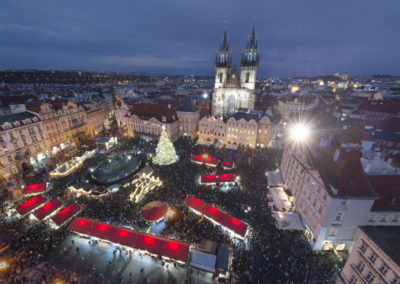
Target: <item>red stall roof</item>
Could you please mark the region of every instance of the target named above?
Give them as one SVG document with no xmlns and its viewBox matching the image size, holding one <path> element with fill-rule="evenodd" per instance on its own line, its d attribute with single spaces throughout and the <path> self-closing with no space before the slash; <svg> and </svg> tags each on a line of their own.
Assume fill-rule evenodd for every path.
<svg viewBox="0 0 400 284">
<path fill-rule="evenodd" d="M 75 203 L 73 203 L 71 204 L 62 210 L 56 215 L 51 219 L 59 226 L 63 224 L 65 222 L 75 214 L 82 209 L 81 208 L 81 207 Z"/>
<path fill-rule="evenodd" d="M 232 231 L 237 234 L 243 237 L 245 236 L 247 231 L 248 225 L 244 223 L 222 211 L 198 199 L 188 195 L 185 201 L 185 203 L 187 206 L 192 208 L 216 222 Z"/>
<path fill-rule="evenodd" d="M 75 217 L 69 225 L 69 230 L 79 233 L 96 237 L 116 243 L 138 249 L 145 250 L 151 253 L 160 255 L 185 262 L 187 261 L 189 249 L 189 244 L 184 243 L 139 232 L 128 229 L 103 223 L 99 223 L 90 219 L 80 218 Z"/>
<path fill-rule="evenodd" d="M 17 212 L 21 215 L 24 215 L 28 213 L 36 208 L 40 205 L 47 201 L 48 200 L 41 195 L 39 195 L 30 199 L 24 203 L 20 205 L 16 208 Z"/>
<path fill-rule="evenodd" d="M 234 182 L 235 178 L 236 177 L 232 174 L 222 174 L 218 175 L 202 175 L 201 178 L 201 183 L 217 183 L 230 182 Z"/>
<path fill-rule="evenodd" d="M 24 191 L 23 189 L 23 194 L 26 195 L 37 194 L 42 193 L 46 191 L 46 184 L 44 183 L 40 183 L 42 184 L 33 184 L 25 186 Z"/>
<path fill-rule="evenodd" d="M 145 220 L 152 221 L 158 220 L 165 216 L 168 210 L 168 207 L 166 203 L 159 201 L 154 201 L 145 205 L 142 210 L 141 213 L 142 216 Z"/>
<path fill-rule="evenodd" d="M 192 155 L 191 158 L 191 160 L 196 162 L 208 164 L 212 165 L 216 165 L 218 164 L 218 160 L 215 158 L 210 157 L 206 156 L 196 155 Z"/>
<path fill-rule="evenodd" d="M 52 200 L 45 205 L 40 208 L 34 212 L 34 215 L 40 220 L 42 220 L 46 217 L 51 214 L 60 207 L 62 206 L 62 204 L 59 200 L 55 199 Z"/>
<path fill-rule="evenodd" d="M 94 221 L 90 219 L 80 218 L 74 218 L 70 224 L 68 230 L 78 232 L 85 235 L 91 235 L 92 229 L 92 227 L 94 223 Z"/>
<path fill-rule="evenodd" d="M 93 236 L 102 239 L 112 240 L 115 230 L 114 226 L 107 224 L 103 223 L 99 223 L 95 222 L 92 227 L 91 234 Z"/>
<path fill-rule="evenodd" d="M 223 163 L 222 164 L 224 168 L 232 169 L 233 167 L 233 162 L 231 161 L 223 161 Z"/>
</svg>

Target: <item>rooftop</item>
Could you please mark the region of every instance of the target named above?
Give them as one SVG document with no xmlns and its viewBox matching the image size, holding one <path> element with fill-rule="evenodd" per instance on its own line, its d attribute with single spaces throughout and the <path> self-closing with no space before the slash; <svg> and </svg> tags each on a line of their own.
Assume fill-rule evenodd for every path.
<svg viewBox="0 0 400 284">
<path fill-rule="evenodd" d="M 167 106 L 167 105 L 151 103 L 139 103 L 130 108 L 131 113 L 136 115 L 142 119 L 147 120 L 153 117 L 160 121 L 163 121 L 163 117 L 165 117 L 166 121 L 164 122 L 170 123 L 176 120 L 177 120 L 176 112 L 172 109 Z"/>
<path fill-rule="evenodd" d="M 400 175 L 373 175 L 368 177 L 369 181 L 377 194 L 380 198 L 374 202 L 372 207 L 372 211 L 400 211 Z"/>
<path fill-rule="evenodd" d="M 1 116 L 0 117 L 0 125 L 4 124 L 6 122 L 12 123 L 18 121 L 24 120 L 24 119 L 36 117 L 36 115 L 31 113 L 32 112 L 24 111 L 26 112 L 14 113 Z M 21 125 L 24 125 L 22 122 Z"/>
<path fill-rule="evenodd" d="M 399 241 L 400 231 L 400 226 L 364 226 L 359 228 L 379 247 L 379 248 L 399 266 L 400 266 L 400 245 Z"/>
<path fill-rule="evenodd" d="M 361 157 L 360 150 L 355 148 L 340 149 L 340 155 L 336 162 L 333 159 L 336 148 L 319 148 L 318 153 L 310 156 L 312 167 L 323 173 L 321 177 L 326 180 L 324 182 L 329 184 L 338 190 L 336 196 L 353 197 L 372 198 L 376 196 L 363 170 L 359 157 Z"/>
</svg>

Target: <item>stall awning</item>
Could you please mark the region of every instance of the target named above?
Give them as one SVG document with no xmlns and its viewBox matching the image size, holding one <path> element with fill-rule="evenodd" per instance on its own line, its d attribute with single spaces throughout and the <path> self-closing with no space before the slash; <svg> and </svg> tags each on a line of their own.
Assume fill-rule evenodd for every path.
<svg viewBox="0 0 400 284">
<path fill-rule="evenodd" d="M 74 203 L 71 204 L 59 212 L 58 214 L 51 218 L 58 226 L 60 226 L 65 223 L 65 222 L 76 214 L 81 210 L 81 208 L 78 204 Z"/>
<path fill-rule="evenodd" d="M 207 271 L 213 273 L 215 268 L 216 256 L 214 255 L 199 251 L 195 251 L 192 258 L 191 266 Z"/>
<path fill-rule="evenodd" d="M 39 219 L 39 220 L 43 220 L 46 217 L 51 214 L 56 210 L 62 206 L 62 204 L 59 200 L 55 199 L 52 200 L 34 212 L 35 217 Z"/>
<path fill-rule="evenodd" d="M 285 212 L 275 212 L 274 215 L 278 225 L 278 228 L 282 230 L 303 230 L 304 228 L 299 216 L 295 213 Z"/>
<path fill-rule="evenodd" d="M 282 183 L 282 178 L 280 172 L 281 171 L 267 171 L 266 175 L 267 175 L 268 186 L 271 187 L 277 187 L 282 186 L 283 182 Z"/>
<path fill-rule="evenodd" d="M 219 183 L 234 182 L 235 180 L 235 176 L 232 174 L 220 174 L 218 175 L 202 175 L 201 178 L 201 183 L 205 184 L 210 183 Z"/>
<path fill-rule="evenodd" d="M 218 274 L 226 274 L 229 268 L 229 264 L 230 252 L 228 247 L 224 246 L 221 245 L 218 249 L 218 252 L 216 262 L 216 270 Z"/>
<path fill-rule="evenodd" d="M 189 195 L 186 199 L 185 203 L 188 207 L 192 208 L 200 213 L 204 215 L 223 226 L 232 231 L 236 234 L 244 238 L 247 232 L 248 225 L 231 216 L 220 210 L 200 200 Z"/>
<path fill-rule="evenodd" d="M 151 253 L 160 255 L 181 261 L 186 262 L 188 257 L 189 248 L 189 244 L 184 243 L 173 240 L 155 236 L 153 235 L 135 231 L 129 229 L 111 225 L 110 224 L 100 223 L 90 219 L 80 218 L 74 218 L 69 226 L 69 230 L 71 231 L 89 236 L 92 236 L 115 243 L 137 249 L 145 250 Z"/>
<path fill-rule="evenodd" d="M 276 187 L 274 188 L 270 188 L 270 193 L 271 191 L 273 201 L 275 206 L 278 210 L 284 211 L 288 211 L 291 209 L 292 205 L 288 198 L 287 194 L 285 192 L 282 187 Z"/>
<path fill-rule="evenodd" d="M 30 199 L 17 207 L 16 210 L 20 215 L 25 215 L 41 205 L 42 204 L 48 200 L 41 195 L 39 195 Z"/>
<path fill-rule="evenodd" d="M 27 185 L 25 186 L 23 191 L 23 195 L 29 195 L 38 194 L 42 193 L 46 191 L 46 183 L 42 183 L 40 184 L 33 184 Z"/>
<path fill-rule="evenodd" d="M 206 156 L 196 155 L 192 155 L 191 157 L 191 161 L 198 163 L 202 163 L 211 166 L 216 166 L 218 164 L 218 160 L 215 158 L 210 157 Z"/>
</svg>

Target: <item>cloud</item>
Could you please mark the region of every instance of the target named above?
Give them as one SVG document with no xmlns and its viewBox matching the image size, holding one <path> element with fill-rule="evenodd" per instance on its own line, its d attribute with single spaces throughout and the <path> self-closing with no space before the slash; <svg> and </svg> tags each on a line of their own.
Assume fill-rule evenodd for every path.
<svg viewBox="0 0 400 284">
<path fill-rule="evenodd" d="M 322 73 L 327 74 L 347 71 L 357 74 L 386 73 L 399 74 L 400 50 L 400 34 L 397 30 L 400 25 L 400 19 L 397 15 L 400 5 L 400 1 L 390 0 L 386 1 L 358 0 L 351 1 L 339 0 L 332 3 L 328 1 L 312 0 L 303 1 L 219 0 L 189 1 L 185 0 L 117 1 L 92 0 L 82 1 L 22 0 L 18 1 L 4 0 L 0 12 L 0 68 L 91 69 L 121 71 L 189 73 L 213 75 L 213 61 L 225 28 L 227 29 L 234 63 L 238 64 L 241 52 L 245 46 L 255 16 L 261 61 L 259 73 L 266 76 L 272 75 L 287 76 Z"/>
</svg>

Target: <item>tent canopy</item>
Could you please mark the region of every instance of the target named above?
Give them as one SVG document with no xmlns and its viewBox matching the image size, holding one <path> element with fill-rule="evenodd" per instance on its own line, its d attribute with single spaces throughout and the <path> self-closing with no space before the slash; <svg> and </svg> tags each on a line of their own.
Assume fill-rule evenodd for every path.
<svg viewBox="0 0 400 284">
<path fill-rule="evenodd" d="M 274 188 L 270 188 L 270 193 L 271 191 L 273 201 L 275 206 L 278 210 L 284 211 L 288 211 L 291 209 L 292 205 L 288 198 L 287 194 L 285 192 L 282 187 L 276 187 Z"/>
<path fill-rule="evenodd" d="M 46 183 L 43 183 L 39 184 L 33 184 L 27 185 L 25 186 L 23 191 L 23 195 L 29 195 L 42 193 L 46 191 Z"/>
<path fill-rule="evenodd" d="M 294 213 L 286 212 L 275 212 L 274 215 L 278 225 L 278 228 L 282 230 L 303 230 L 304 228 L 302 223 L 298 214 Z"/>
<path fill-rule="evenodd" d="M 214 255 L 199 251 L 196 250 L 193 255 L 192 259 L 191 266 L 207 271 L 213 273 L 215 268 L 216 256 Z"/>
<path fill-rule="evenodd" d="M 168 207 L 166 203 L 159 201 L 154 201 L 149 203 L 144 206 L 141 212 L 142 217 L 146 220 L 149 221 L 155 221 L 160 219 L 164 217 L 168 211 Z"/>
</svg>

